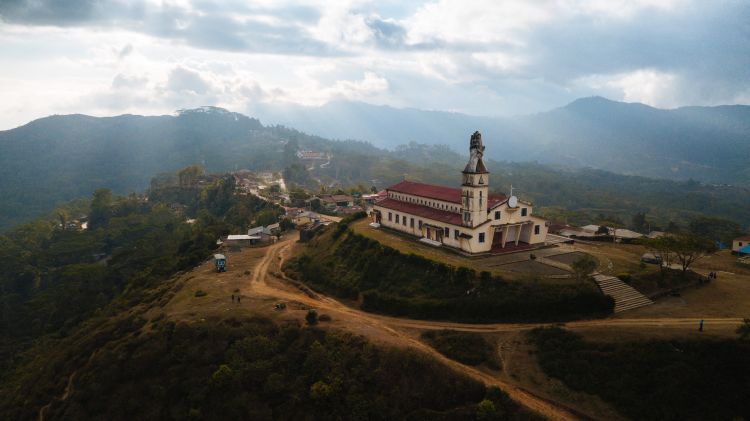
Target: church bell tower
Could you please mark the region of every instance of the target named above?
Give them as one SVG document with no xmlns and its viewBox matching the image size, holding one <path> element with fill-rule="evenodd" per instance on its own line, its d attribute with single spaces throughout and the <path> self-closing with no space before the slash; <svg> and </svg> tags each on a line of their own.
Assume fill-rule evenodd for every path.
<svg viewBox="0 0 750 421">
<path fill-rule="evenodd" d="M 462 185 L 462 225 L 469 227 L 474 227 L 486 221 L 487 217 L 487 202 L 488 196 L 489 174 L 482 160 L 484 149 L 480 133 L 477 131 L 471 136 L 470 143 L 470 155 L 468 163 L 462 173 L 463 178 Z"/>
</svg>

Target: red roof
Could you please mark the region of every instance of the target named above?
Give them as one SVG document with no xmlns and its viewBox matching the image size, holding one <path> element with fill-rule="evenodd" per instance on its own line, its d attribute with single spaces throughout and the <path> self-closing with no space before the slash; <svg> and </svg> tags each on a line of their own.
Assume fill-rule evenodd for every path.
<svg viewBox="0 0 750 421">
<path fill-rule="evenodd" d="M 447 187 L 414 182 L 405 180 L 387 188 L 387 190 L 402 193 L 428 198 L 454 203 L 461 204 L 461 189 Z M 504 195 L 489 194 L 488 205 L 491 208 L 507 199 Z"/>
<path fill-rule="evenodd" d="M 386 198 L 375 205 L 377 206 L 426 218 L 448 223 L 454 225 L 462 225 L 461 215 L 457 213 L 433 208 L 408 202 L 404 202 L 390 198 Z"/>
<path fill-rule="evenodd" d="M 742 236 L 735 238 L 734 242 L 735 241 L 750 241 L 750 235 L 745 235 L 747 236 Z"/>
</svg>

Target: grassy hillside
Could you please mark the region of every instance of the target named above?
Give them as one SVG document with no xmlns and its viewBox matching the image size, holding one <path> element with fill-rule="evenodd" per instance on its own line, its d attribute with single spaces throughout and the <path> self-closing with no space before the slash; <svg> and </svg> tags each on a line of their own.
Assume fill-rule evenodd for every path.
<svg viewBox="0 0 750 421">
<path fill-rule="evenodd" d="M 479 322 L 508 321 L 554 321 L 588 317 L 599 317 L 612 312 L 613 304 L 611 297 L 602 295 L 593 284 L 562 285 L 538 283 L 516 283 L 506 282 L 485 272 L 479 274 L 468 268 L 450 266 L 415 255 L 406 255 L 353 232 L 343 223 L 339 223 L 314 239 L 301 255 L 286 264 L 287 273 L 308 283 L 314 288 L 336 296 L 353 300 L 361 299 L 361 309 L 378 313 L 415 318 Z"/>
<path fill-rule="evenodd" d="M 407 350 L 375 347 L 356 336 L 294 326 L 278 326 L 268 319 L 216 319 L 196 326 L 165 320 L 146 320 L 137 316 L 88 324 L 83 330 L 45 350 L 39 349 L 35 359 L 23 365 L 0 386 L 0 412 L 8 419 L 36 419 L 39 409 L 49 404 L 44 419 L 105 419 L 112 420 L 153 419 L 258 420 L 327 419 L 476 419 L 477 404 L 486 397 L 494 399 L 494 407 L 512 419 L 534 419 L 501 393 L 489 393 L 481 383 L 458 374 L 431 359 Z M 69 383 L 69 398 L 57 399 Z"/>
<path fill-rule="evenodd" d="M 655 340 L 638 342 L 600 343 L 589 342 L 574 334 L 558 328 L 532 330 L 530 336 L 538 349 L 538 359 L 546 374 L 561 380 L 570 388 L 597 395 L 614 406 L 617 410 L 633 419 L 646 420 L 718 420 L 747 419 L 750 415 L 750 402 L 746 399 L 750 384 L 750 342 L 731 340 L 672 340 Z"/>
<path fill-rule="evenodd" d="M 188 212 L 197 213 L 197 221 L 190 225 L 160 202 L 156 193 L 148 202 L 137 197 L 111 197 L 106 190 L 98 190 L 90 205 L 90 228 L 84 231 L 60 229 L 41 219 L 0 236 L 0 257 L 7 263 L 0 275 L 0 413 L 3 419 L 21 420 L 54 419 L 96 420 L 273 419 L 476 419 L 478 414 L 516 419 L 536 419 L 498 390 L 456 373 L 432 359 L 412 351 L 375 346 L 356 336 L 277 322 L 260 316 L 206 316 L 195 323 L 165 311 L 190 278 L 175 275 L 207 259 L 215 245 L 217 236 L 236 229 L 242 220 L 276 209 L 270 204 L 252 197 L 230 195 L 234 188 L 231 179 L 220 179 L 201 189 L 191 189 L 169 197 L 184 197 Z"/>
</svg>

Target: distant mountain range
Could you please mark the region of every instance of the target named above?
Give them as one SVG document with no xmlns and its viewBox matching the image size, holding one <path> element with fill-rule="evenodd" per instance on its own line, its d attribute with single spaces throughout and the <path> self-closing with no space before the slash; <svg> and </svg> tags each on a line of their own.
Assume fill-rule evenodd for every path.
<svg viewBox="0 0 750 421">
<path fill-rule="evenodd" d="M 578 99 L 564 107 L 538 114 L 508 118 L 481 117 L 449 112 L 403 109 L 352 102 L 333 102 L 321 107 L 273 106 L 259 108 L 253 111 L 264 122 L 288 125 L 302 131 L 330 138 L 366 140 L 379 147 L 392 148 L 412 141 L 429 144 L 444 144 L 459 152 L 465 151 L 471 132 L 481 130 L 487 148 L 486 155 L 493 159 L 522 162 L 536 161 L 540 163 L 601 169 L 624 174 L 681 180 L 693 179 L 707 182 L 750 185 L 750 106 L 685 107 L 672 110 L 659 109 L 641 104 L 616 102 L 599 97 Z"/>
<path fill-rule="evenodd" d="M 0 229 L 51 211 L 57 205 L 81 197 L 89 197 L 96 188 L 107 187 L 119 194 L 146 189 L 153 176 L 199 163 L 212 173 L 245 168 L 253 170 L 282 170 L 294 165 L 295 181 L 307 185 L 311 180 L 295 155 L 297 148 L 331 152 L 335 158 L 327 168 L 316 168 L 312 176 L 328 185 L 338 183 L 349 185 L 360 183 L 383 185 L 420 174 L 424 181 L 453 184 L 452 171 L 444 176 L 429 169 L 437 162 L 449 168 L 461 166 L 472 131 L 482 131 L 496 181 L 501 174 L 507 184 L 519 169 L 502 161 L 536 162 L 569 167 L 588 167 L 618 173 L 677 179 L 690 179 L 739 185 L 738 195 L 722 192 L 724 214 L 739 219 L 725 205 L 744 198 L 750 184 L 750 106 L 692 107 L 663 111 L 639 104 L 625 104 L 592 97 L 546 113 L 510 119 L 487 118 L 450 113 L 373 106 L 359 103 L 335 103 L 324 107 L 288 109 L 284 117 L 261 113 L 267 121 L 291 122 L 308 132 L 340 139 L 352 138 L 371 141 L 334 141 L 281 126 L 262 125 L 259 119 L 213 107 L 177 111 L 174 115 L 154 116 L 125 115 L 99 118 L 82 115 L 57 115 L 39 119 L 17 128 L 0 132 Z M 411 142 L 411 147 L 396 146 Z"/>
</svg>

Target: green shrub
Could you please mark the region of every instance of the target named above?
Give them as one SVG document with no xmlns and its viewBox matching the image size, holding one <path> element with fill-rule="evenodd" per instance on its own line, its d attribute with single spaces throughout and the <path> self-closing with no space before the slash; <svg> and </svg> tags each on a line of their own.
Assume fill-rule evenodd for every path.
<svg viewBox="0 0 750 421">
<path fill-rule="evenodd" d="M 307 313 L 305 318 L 307 323 L 310 325 L 314 325 L 318 323 L 318 318 L 317 311 L 313 309 L 309 309 Z"/>
<path fill-rule="evenodd" d="M 488 272 L 477 274 L 473 269 L 454 267 L 411 254 L 404 254 L 370 239 L 347 230 L 340 232 L 330 230 L 310 243 L 308 252 L 287 262 L 284 269 L 321 292 L 347 299 L 355 300 L 361 297 L 361 308 L 367 311 L 414 318 L 451 320 L 466 322 L 522 321 L 554 321 L 605 315 L 611 313 L 614 303 L 611 297 L 605 296 L 593 285 L 585 284 L 566 285 L 541 283 L 509 283 L 491 276 Z"/>
<path fill-rule="evenodd" d="M 559 379 L 572 389 L 597 395 L 631 419 L 650 420 L 748 419 L 750 415 L 750 402 L 747 398 L 747 386 L 750 382 L 750 343 L 734 340 L 666 340 L 626 341 L 614 343 L 587 342 L 574 333 L 558 328 L 542 328 L 531 331 L 530 336 L 537 348 L 539 363 L 546 374 Z"/>
<path fill-rule="evenodd" d="M 447 357 L 465 364 L 474 366 L 484 364 L 493 369 L 499 370 L 501 365 L 494 346 L 479 334 L 449 330 L 441 330 L 437 331 L 429 331 L 425 332 L 421 335 L 422 339 L 439 352 Z"/>
<path fill-rule="evenodd" d="M 621 273 L 617 275 L 617 278 L 626 283 L 630 283 L 631 279 L 631 274 L 629 273 Z"/>
</svg>

